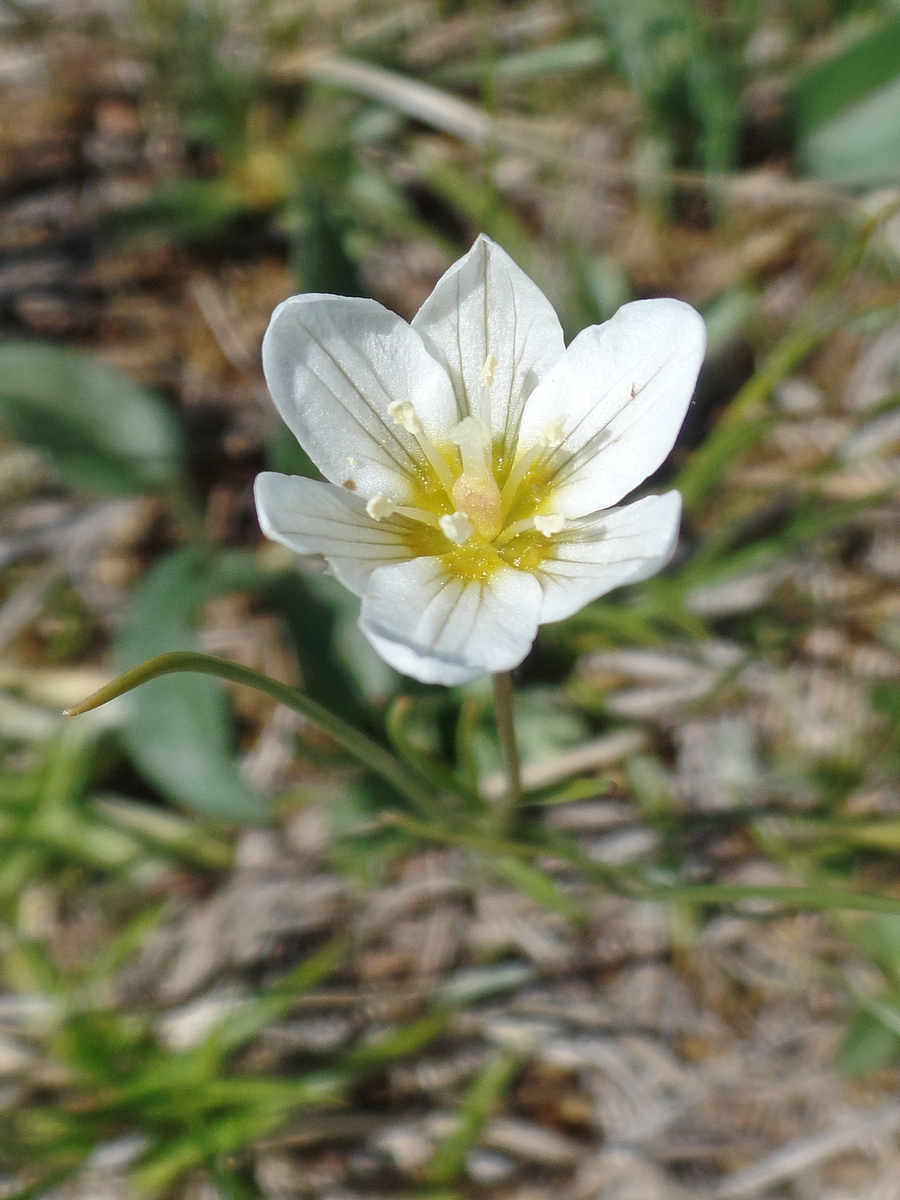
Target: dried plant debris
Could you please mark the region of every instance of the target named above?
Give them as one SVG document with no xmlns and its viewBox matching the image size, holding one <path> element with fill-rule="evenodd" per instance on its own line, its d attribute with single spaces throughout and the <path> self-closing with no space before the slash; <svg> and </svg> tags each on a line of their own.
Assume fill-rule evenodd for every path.
<svg viewBox="0 0 900 1200">
<path fill-rule="evenodd" d="M 241 866 L 200 907 L 172 923 L 147 951 L 153 971 L 131 966 L 121 980 L 122 995 L 159 995 L 158 1037 L 171 1049 L 186 1050 L 247 1004 L 259 966 L 276 975 L 300 952 L 353 925 L 354 945 L 340 973 L 264 1028 L 247 1061 L 270 1073 L 370 1040 L 467 980 L 468 995 L 437 1044 L 386 1070 L 376 1106 L 362 1093 L 348 1109 L 299 1116 L 262 1141 L 253 1158 L 256 1181 L 266 1197 L 398 1196 L 422 1184 L 440 1147 L 457 1127 L 463 1096 L 496 1053 L 510 1054 L 516 1064 L 507 1088 L 466 1154 L 464 1194 L 521 1197 L 560 1193 L 568 1197 L 769 1197 L 773 1188 L 794 1188 L 797 1195 L 875 1195 L 897 1159 L 900 1128 L 893 1071 L 860 1085 L 836 1074 L 833 1063 L 847 1013 L 847 994 L 832 969 L 848 952 L 826 917 L 765 914 L 762 920 L 723 916 L 691 931 L 665 908 L 606 897 L 595 898 L 588 926 L 579 933 L 515 893 L 483 887 L 455 853 L 410 860 L 398 881 L 364 898 L 320 866 L 293 859 L 281 839 L 268 865 Z M 22 1104 L 36 1087 L 59 1087 L 34 1041 L 35 1030 L 53 1014 L 31 1010 L 11 996 L 0 1004 L 3 1085 Z M 134 1137 L 99 1146 L 78 1180 L 52 1196 L 128 1195 L 121 1174 L 142 1150 Z M 426 950 L 429 937 L 441 941 L 441 952 Z"/>
</svg>

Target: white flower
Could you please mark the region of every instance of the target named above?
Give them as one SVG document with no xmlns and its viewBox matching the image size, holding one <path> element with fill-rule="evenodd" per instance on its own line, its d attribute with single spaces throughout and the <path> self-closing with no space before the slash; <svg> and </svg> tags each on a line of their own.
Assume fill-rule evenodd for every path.
<svg viewBox="0 0 900 1200">
<path fill-rule="evenodd" d="M 372 300 L 315 294 L 295 296 L 276 308 L 262 348 L 266 377 L 279 412 L 329 483 L 265 472 L 256 480 L 256 501 L 263 532 L 301 554 L 323 554 L 337 577 L 362 599 L 359 627 L 389 665 L 424 682 L 453 685 L 514 667 L 526 656 L 540 624 L 561 620 L 615 587 L 647 578 L 667 563 L 677 540 L 681 498 L 676 491 L 611 508 L 662 464 L 681 426 L 702 360 L 705 340 L 702 318 L 687 304 L 666 298 L 626 304 L 609 322 L 583 330 L 566 349 L 560 324 L 548 300 L 500 247 L 482 235 L 468 254 L 447 271 L 410 325 Z"/>
</svg>

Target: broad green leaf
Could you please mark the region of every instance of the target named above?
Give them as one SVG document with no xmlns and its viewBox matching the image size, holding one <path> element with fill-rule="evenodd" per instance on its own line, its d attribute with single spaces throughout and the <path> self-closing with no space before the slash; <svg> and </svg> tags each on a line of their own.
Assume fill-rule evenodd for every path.
<svg viewBox="0 0 900 1200">
<path fill-rule="evenodd" d="M 47 453 L 67 483 L 86 491 L 107 494 L 128 494 L 171 484 L 180 476 L 183 445 L 178 424 L 163 402 L 119 372 L 77 352 L 45 344 L 13 342 L 0 346 L 0 420 L 16 438 Z"/>
<path fill-rule="evenodd" d="M 268 809 L 241 776 L 234 758 L 234 737 L 226 699 L 219 684 L 205 675 L 181 674 L 151 681 L 130 696 L 122 735 L 137 769 L 170 799 L 222 819 L 265 822 Z M 193 549 L 182 549 L 159 562 L 139 586 L 128 620 L 116 641 L 117 664 L 125 670 L 158 653 L 198 649 L 192 623 L 197 604 L 211 594 L 228 589 L 212 565 Z"/>
<path fill-rule="evenodd" d="M 799 82 L 794 101 L 800 133 L 799 151 L 804 167 L 810 174 L 840 183 L 865 185 L 894 180 L 900 175 L 900 19 L 895 18 L 829 59 L 812 67 Z"/>
<path fill-rule="evenodd" d="M 861 1009 L 853 1021 L 838 1052 L 836 1063 L 839 1070 L 848 1075 L 862 1075 L 892 1064 L 900 1055 L 900 1036 L 871 1013 Z"/>
<path fill-rule="evenodd" d="M 879 966 L 896 981 L 900 981 L 900 917 L 889 914 L 878 914 L 868 918 L 859 932 L 860 941 L 865 949 Z"/>
</svg>

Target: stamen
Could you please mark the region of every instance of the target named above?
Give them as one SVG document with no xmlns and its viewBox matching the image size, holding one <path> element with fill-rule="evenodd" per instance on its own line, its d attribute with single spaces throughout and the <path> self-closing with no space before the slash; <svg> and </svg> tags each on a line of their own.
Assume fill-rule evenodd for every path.
<svg viewBox="0 0 900 1200">
<path fill-rule="evenodd" d="M 501 545 L 522 533 L 530 531 L 535 527 L 531 517 L 519 520 L 504 528 L 495 541 L 495 545 Z"/>
<path fill-rule="evenodd" d="M 366 504 L 366 512 L 374 521 L 380 521 L 389 517 L 397 511 L 397 506 L 384 495 L 379 493 L 372 497 Z"/>
<path fill-rule="evenodd" d="M 395 422 L 414 436 L 445 490 L 450 495 L 453 484 L 453 476 L 446 462 L 425 432 L 421 421 L 412 404 L 407 401 L 393 401 L 388 406 L 388 414 Z"/>
<path fill-rule="evenodd" d="M 388 413 L 392 420 L 416 437 L 423 433 L 423 426 L 412 404 L 407 401 L 393 401 L 388 406 Z"/>
<path fill-rule="evenodd" d="M 493 383 L 497 362 L 496 356 L 489 352 L 482 367 L 480 375 L 481 392 L 480 399 L 481 418 L 488 431 L 489 443 L 491 438 L 491 411 L 490 388 Z"/>
<path fill-rule="evenodd" d="M 446 514 L 440 517 L 439 524 L 442 531 L 447 538 L 456 545 L 463 545 L 471 536 L 475 529 L 464 513 L 456 512 L 452 514 Z"/>
<path fill-rule="evenodd" d="M 560 417 L 551 423 L 539 438 L 538 441 L 541 446 L 551 449 L 559 447 L 564 441 L 563 427 L 565 423 L 565 417 Z"/>
<path fill-rule="evenodd" d="M 565 518 L 558 514 L 549 514 L 544 516 L 538 515 L 521 519 L 504 528 L 502 532 L 497 538 L 495 544 L 500 545 L 505 543 L 522 533 L 529 532 L 535 529 L 540 533 L 548 538 L 561 531 L 565 526 Z"/>
<path fill-rule="evenodd" d="M 439 527 L 439 521 L 437 516 L 425 510 L 410 506 L 397 506 L 395 510 L 396 515 L 404 516 L 414 521 L 435 527 Z"/>
<path fill-rule="evenodd" d="M 508 510 L 520 485 L 535 462 L 543 454 L 544 447 L 538 444 L 526 452 L 514 465 L 502 489 L 501 496 L 505 513 Z"/>
<path fill-rule="evenodd" d="M 550 423 L 537 440 L 536 444 L 523 455 L 514 465 L 503 487 L 501 494 L 505 513 L 509 509 L 517 491 L 530 469 L 541 455 L 547 450 L 559 447 L 564 441 L 563 427 L 566 417 L 560 417 Z"/>
<path fill-rule="evenodd" d="M 435 527 L 439 527 L 439 521 L 436 515 L 417 507 L 401 505 L 396 503 L 379 493 L 372 497 L 366 504 L 366 513 L 377 522 L 395 515 L 403 516 L 414 521 Z"/>
<path fill-rule="evenodd" d="M 533 519 L 534 527 L 543 535 L 548 538 L 561 532 L 565 526 L 566 522 L 565 518 L 560 514 L 548 514 L 546 515 L 535 515 Z"/>
</svg>

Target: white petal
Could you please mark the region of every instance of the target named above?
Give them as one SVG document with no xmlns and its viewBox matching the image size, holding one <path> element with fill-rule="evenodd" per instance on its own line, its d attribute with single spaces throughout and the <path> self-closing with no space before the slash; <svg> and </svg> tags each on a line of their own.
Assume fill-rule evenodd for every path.
<svg viewBox="0 0 900 1200">
<path fill-rule="evenodd" d="M 540 620 L 541 624 L 567 618 L 591 601 L 624 584 L 639 582 L 660 570 L 670 558 L 677 543 L 681 506 L 680 493 L 673 491 L 661 496 L 651 496 L 624 507 L 582 519 L 554 538 L 554 557 L 545 561 L 537 574 L 545 591 Z"/>
<path fill-rule="evenodd" d="M 660 466 L 670 451 L 685 416 L 703 358 L 706 337 L 702 317 L 687 304 L 673 299 L 637 301 L 623 306 L 609 322 L 586 329 L 574 339 L 556 370 L 530 399 L 522 419 L 519 454 L 540 441 L 546 430 L 562 428 L 564 439 L 548 461 L 558 471 L 553 496 L 553 509 L 572 518 L 612 506 L 636 487 Z"/>
<path fill-rule="evenodd" d="M 481 667 L 458 666 L 438 658 L 424 656 L 405 644 L 381 636 L 361 625 L 362 630 L 369 642 L 386 663 L 399 673 L 429 684 L 440 684 L 446 686 L 457 686 L 471 682 L 485 674 Z"/>
<path fill-rule="evenodd" d="M 265 535 L 300 554 L 320 554 L 325 556 L 340 581 L 359 596 L 363 593 L 373 570 L 408 559 L 410 552 L 399 533 L 396 522 L 389 520 L 375 521 L 365 512 L 365 501 L 327 483 L 265 471 L 257 477 L 254 490 L 260 524 Z"/>
<path fill-rule="evenodd" d="M 534 576 L 503 566 L 482 582 L 466 582 L 448 574 L 441 557 L 424 557 L 374 571 L 363 601 L 359 627 L 385 659 L 399 670 L 422 681 L 452 685 L 487 674 L 512 669 L 526 656 L 535 637 L 542 600 L 542 588 Z"/>
<path fill-rule="evenodd" d="M 414 437 L 388 415 L 391 402 L 411 402 L 429 437 L 443 441 L 456 420 L 456 405 L 449 377 L 426 350 L 419 335 L 406 322 L 373 300 L 313 294 L 291 297 L 276 308 L 262 345 L 265 377 L 281 416 L 326 478 L 341 486 L 349 479 L 363 498 L 382 492 L 398 500 L 410 496 L 409 473 L 423 457 Z"/>
<path fill-rule="evenodd" d="M 469 252 L 444 274 L 411 323 L 421 335 L 429 351 L 446 369 L 454 387 L 459 421 L 467 416 L 482 417 L 483 378 L 493 376 L 489 388 L 493 437 L 503 436 L 505 443 L 513 446 L 525 399 L 565 351 L 560 322 L 547 298 L 500 246 L 481 234 Z"/>
</svg>

